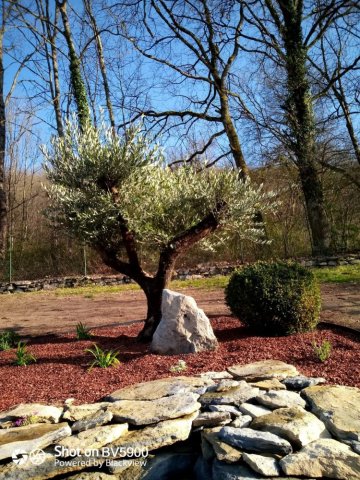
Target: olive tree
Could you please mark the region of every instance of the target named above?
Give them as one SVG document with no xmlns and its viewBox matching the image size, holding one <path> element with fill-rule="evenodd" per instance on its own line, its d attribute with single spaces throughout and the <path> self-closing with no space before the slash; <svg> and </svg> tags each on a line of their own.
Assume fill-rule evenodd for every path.
<svg viewBox="0 0 360 480">
<path fill-rule="evenodd" d="M 131 129 L 122 137 L 115 136 L 112 129 L 103 125 L 98 130 L 89 124 L 81 128 L 73 122 L 68 124 L 64 137 L 53 138 L 49 151 L 45 149 L 45 169 L 50 183 L 47 189 L 51 202 L 49 214 L 54 221 L 91 246 L 99 252 L 105 264 L 136 281 L 146 294 L 148 309 L 146 321 L 139 338 L 145 341 L 150 340 L 161 318 L 161 297 L 170 280 L 176 260 L 197 242 L 205 241 L 208 247 L 224 240 L 235 231 L 241 236 L 256 241 L 263 241 L 263 229 L 253 224 L 254 214 L 260 210 L 265 213 L 275 206 L 274 194 L 264 192 L 262 188 L 240 180 L 237 172 L 220 168 L 196 170 L 194 166 L 184 165 L 172 169 L 166 165 L 161 149 L 147 140 L 136 127 Z M 152 274 L 145 271 L 139 253 L 143 245 L 158 253 L 157 270 Z"/>
</svg>

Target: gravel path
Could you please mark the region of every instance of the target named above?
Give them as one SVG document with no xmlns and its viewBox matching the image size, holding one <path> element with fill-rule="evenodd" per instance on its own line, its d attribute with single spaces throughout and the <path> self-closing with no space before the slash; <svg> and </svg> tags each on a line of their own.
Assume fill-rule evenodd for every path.
<svg viewBox="0 0 360 480">
<path fill-rule="evenodd" d="M 81 321 L 91 327 L 109 327 L 144 320 L 146 313 L 145 297 L 141 291 L 129 291 L 120 293 L 104 294 L 98 294 L 91 298 L 87 296 L 71 295 L 64 297 L 57 296 L 55 292 L 32 294 L 23 293 L 0 295 L 0 329 L 7 328 L 14 328 L 22 335 L 42 335 L 48 333 L 64 333 L 73 331 L 76 324 Z M 322 288 L 322 294 L 323 304 L 321 317 L 322 321 L 349 327 L 360 331 L 360 284 L 324 284 Z M 209 317 L 230 314 L 223 299 L 223 290 L 184 289 L 183 292 L 193 296 Z"/>
</svg>

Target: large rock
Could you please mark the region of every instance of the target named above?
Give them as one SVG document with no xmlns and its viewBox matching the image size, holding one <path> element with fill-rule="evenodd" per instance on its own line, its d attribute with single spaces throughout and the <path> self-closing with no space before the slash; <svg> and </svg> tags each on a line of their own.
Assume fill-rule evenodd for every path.
<svg viewBox="0 0 360 480">
<path fill-rule="evenodd" d="M 307 403 L 302 399 L 298 393 L 289 391 L 284 391 L 269 391 L 260 395 L 256 397 L 256 401 L 267 407 L 274 409 L 281 408 L 296 406 L 305 407 Z"/>
<path fill-rule="evenodd" d="M 87 449 L 100 449 L 101 447 L 117 440 L 128 432 L 128 426 L 125 422 L 125 424 L 110 425 L 97 427 L 92 429 L 81 432 L 77 435 L 73 435 L 57 442 L 57 444 L 64 448 L 69 450 L 73 449 L 77 450 L 80 454 L 84 454 Z"/>
<path fill-rule="evenodd" d="M 252 387 L 244 381 L 239 382 L 239 386 L 226 391 L 227 392 L 213 392 L 209 391 L 202 395 L 199 400 L 201 404 L 206 406 L 213 405 L 233 405 L 238 406 L 250 399 L 256 397 L 259 393 L 259 389 Z"/>
<path fill-rule="evenodd" d="M 111 402 L 114 402 L 120 400 L 153 400 L 177 394 L 192 392 L 193 393 L 200 394 L 204 393 L 209 385 L 213 385 L 214 383 L 210 378 L 192 377 L 178 376 L 180 377 L 169 377 L 136 384 L 117 390 L 105 398 Z"/>
<path fill-rule="evenodd" d="M 234 365 L 226 369 L 237 379 L 245 379 L 252 382 L 275 378 L 281 380 L 285 379 L 287 377 L 298 375 L 297 369 L 293 366 L 278 360 L 265 360 L 243 365 Z"/>
<path fill-rule="evenodd" d="M 307 399 L 312 411 L 323 421 L 328 429 L 333 435 L 341 440 L 351 440 L 360 441 L 360 388 L 336 385 L 332 386 L 328 386 L 315 386 L 307 388 L 302 392 L 303 396 Z"/>
<path fill-rule="evenodd" d="M 325 425 L 316 416 L 300 407 L 293 407 L 289 408 L 280 408 L 269 414 L 258 418 L 252 422 L 251 427 L 252 428 L 273 433 L 287 439 L 296 448 L 300 448 L 319 438 L 330 438 L 330 435 L 326 429 Z"/>
<path fill-rule="evenodd" d="M 250 428 L 235 428 L 226 426 L 222 428 L 219 434 L 220 439 L 231 445 L 249 452 L 285 455 L 292 452 L 292 446 L 288 441 L 283 439 L 278 436 L 268 432 L 262 432 L 256 431 Z"/>
<path fill-rule="evenodd" d="M 287 475 L 323 477 L 346 480 L 358 480 L 360 477 L 360 456 L 354 452 L 346 445 L 333 439 L 319 439 L 304 447 L 300 452 L 286 456 L 280 462 L 281 467 Z"/>
<path fill-rule="evenodd" d="M 8 428 L 11 423 L 21 418 L 24 418 L 32 416 L 36 416 L 36 423 L 58 423 L 62 413 L 64 409 L 53 406 L 34 403 L 28 404 L 21 404 L 9 410 L 0 413 L 0 428 Z"/>
<path fill-rule="evenodd" d="M 11 428 L 4 430 L 0 430 L 0 460 L 11 457 L 14 451 L 17 450 L 28 452 L 37 449 L 42 449 L 58 441 L 63 438 L 71 435 L 71 430 L 67 423 L 53 424 L 46 424 L 36 424 L 20 427 Z"/>
<path fill-rule="evenodd" d="M 192 422 L 196 417 L 198 413 L 194 413 L 185 417 L 171 420 L 167 420 L 146 428 L 129 432 L 127 435 L 123 436 L 119 442 L 114 442 L 108 445 L 113 448 L 120 447 L 124 449 L 132 448 L 147 449 L 150 451 L 166 446 L 171 445 L 177 442 L 186 440 L 190 434 L 192 426 Z"/>
<path fill-rule="evenodd" d="M 162 318 L 154 334 L 150 348 L 154 352 L 162 354 L 180 354 L 195 353 L 208 350 L 213 350 L 217 348 L 218 344 L 210 323 L 203 310 L 199 309 L 195 301 L 192 297 L 181 294 L 165 289 L 162 298 Z"/>
<path fill-rule="evenodd" d="M 134 425 L 146 425 L 156 423 L 162 421 L 180 417 L 191 414 L 198 411 L 202 405 L 197 401 L 199 395 L 192 393 L 183 393 L 149 401 L 135 400 L 121 400 L 114 403 L 108 408 L 113 415 L 114 421 L 121 422 L 127 422 Z"/>
</svg>

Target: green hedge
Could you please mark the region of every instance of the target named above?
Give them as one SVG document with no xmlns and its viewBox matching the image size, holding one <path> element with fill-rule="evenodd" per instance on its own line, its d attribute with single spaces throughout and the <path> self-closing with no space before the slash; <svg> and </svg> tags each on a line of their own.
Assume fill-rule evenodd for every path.
<svg viewBox="0 0 360 480">
<path fill-rule="evenodd" d="M 226 302 L 232 313 L 240 319 L 243 323 L 252 328 L 260 335 L 286 335 L 313 330 L 318 325 L 321 304 L 319 286 L 313 273 L 299 264 L 291 262 L 260 262 L 247 266 L 233 273 L 225 290 Z"/>
</svg>

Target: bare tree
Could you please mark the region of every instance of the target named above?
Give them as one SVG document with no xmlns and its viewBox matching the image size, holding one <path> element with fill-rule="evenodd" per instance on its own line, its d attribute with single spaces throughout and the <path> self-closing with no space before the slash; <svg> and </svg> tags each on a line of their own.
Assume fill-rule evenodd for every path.
<svg viewBox="0 0 360 480">
<path fill-rule="evenodd" d="M 111 99 L 111 95 L 106 65 L 104 54 L 103 46 L 100 33 L 95 16 L 92 9 L 92 2 L 89 0 L 83 0 L 85 10 L 88 16 L 91 27 L 95 40 L 98 61 L 100 68 L 105 96 L 106 102 L 110 123 L 115 132 L 115 118 Z"/>
<path fill-rule="evenodd" d="M 193 152 L 188 159 L 190 161 L 198 155 L 217 144 L 221 146 L 220 159 L 230 154 L 243 179 L 249 177 L 249 169 L 245 158 L 236 123 L 240 119 L 250 115 L 239 94 L 231 89 L 232 72 L 240 51 L 240 41 L 243 22 L 243 9 L 242 2 L 210 2 L 206 0 L 195 2 L 185 0 L 181 2 L 160 0 L 133 1 L 126 23 L 121 22 L 122 27 L 116 32 L 126 37 L 143 57 L 154 62 L 167 71 L 166 86 L 170 89 L 177 108 L 140 110 L 131 120 L 144 116 L 151 121 L 152 128 L 159 128 L 163 132 L 167 132 L 174 127 L 182 127 L 186 136 L 200 121 L 209 133 L 200 150 Z M 109 8 L 114 18 L 125 18 L 123 5 L 117 17 L 118 4 Z M 229 147 L 225 147 L 224 136 Z M 139 20 L 143 22 L 139 29 Z"/>
<path fill-rule="evenodd" d="M 4 39 L 6 20 L 9 14 L 10 5 L 6 6 L 4 1 L 1 8 L 2 20 L 0 28 L 0 258 L 4 257 L 6 246 L 7 220 L 7 206 L 5 186 L 5 158 L 6 136 L 6 122 L 5 105 L 4 82 L 4 66 L 3 62 L 4 54 Z"/>
<path fill-rule="evenodd" d="M 355 3 L 348 0 L 319 2 L 314 10 L 313 5 L 297 0 L 262 0 L 246 5 L 246 19 L 258 33 L 245 35 L 251 45 L 250 49 L 269 63 L 273 63 L 279 72 L 285 72 L 286 82 L 283 89 L 283 99 L 282 108 L 286 119 L 282 139 L 292 153 L 293 158 L 298 170 L 305 201 L 307 215 L 310 227 L 314 254 L 325 253 L 330 249 L 330 228 L 325 209 L 323 188 L 318 170 L 317 157 L 317 130 L 314 106 L 314 98 L 311 88 L 309 57 L 311 49 L 320 41 L 333 23 L 352 13 L 357 8 Z"/>
</svg>

